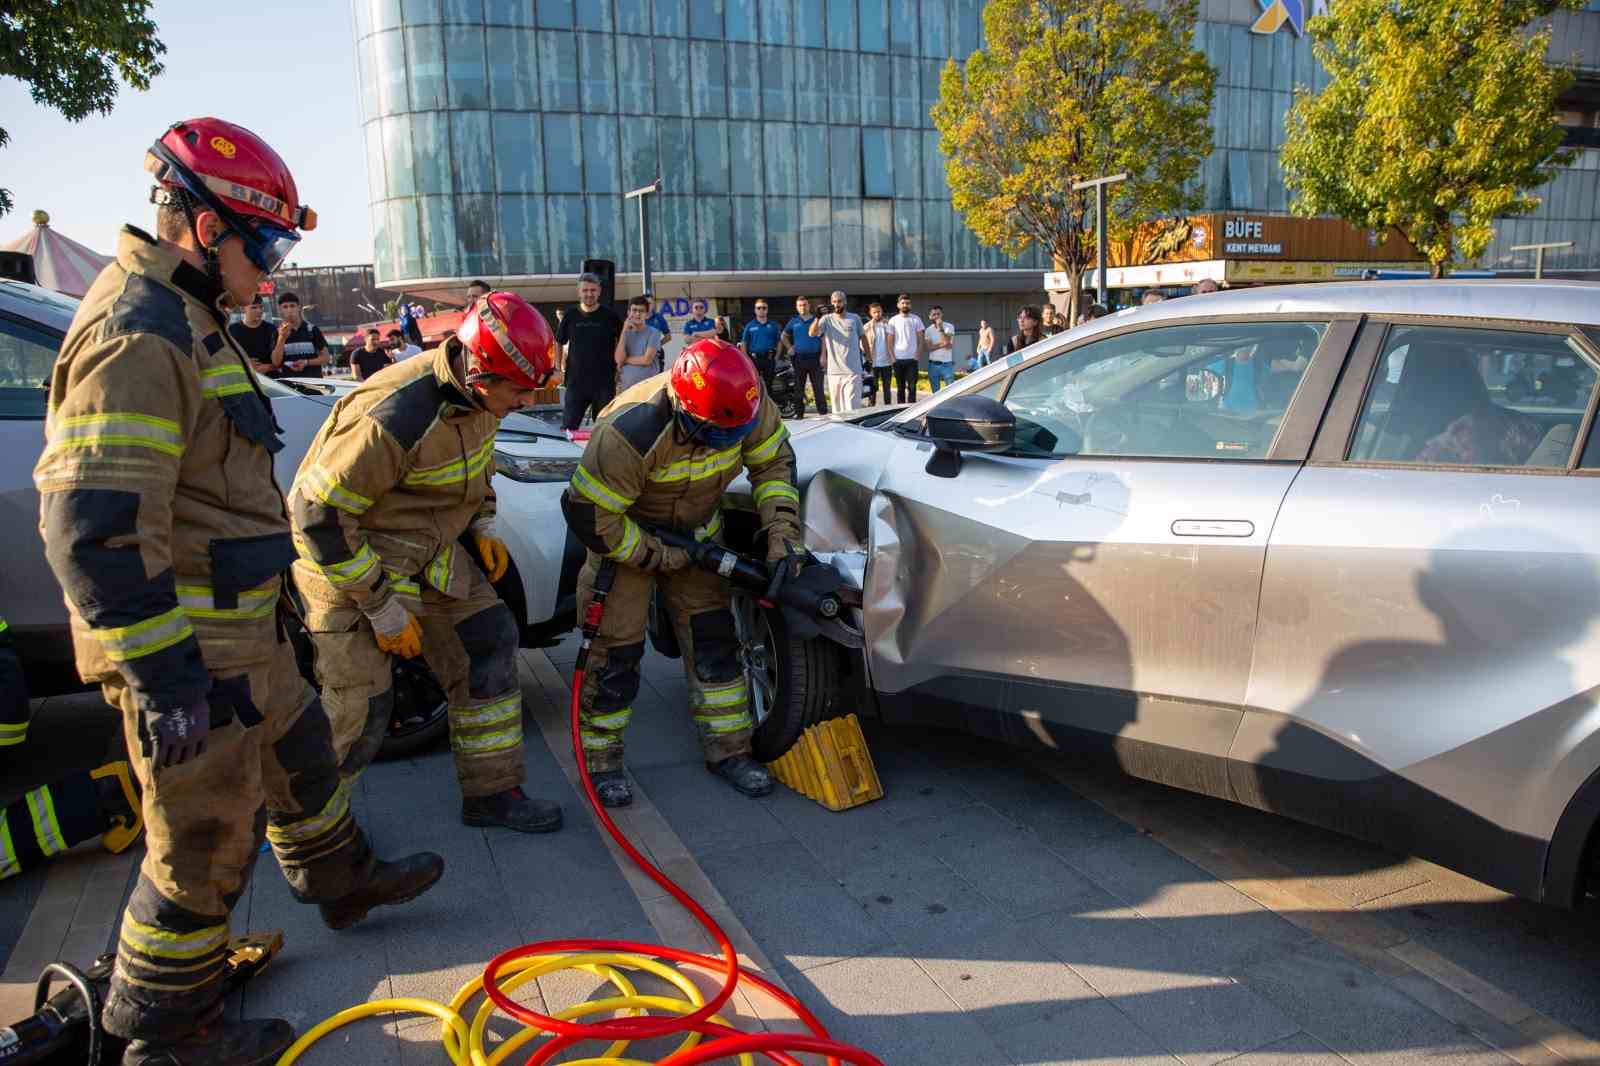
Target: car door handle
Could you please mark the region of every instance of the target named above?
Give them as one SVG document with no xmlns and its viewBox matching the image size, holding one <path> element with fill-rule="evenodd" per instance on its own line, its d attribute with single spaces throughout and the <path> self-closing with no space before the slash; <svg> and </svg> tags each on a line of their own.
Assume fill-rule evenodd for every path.
<svg viewBox="0 0 1600 1066">
<path fill-rule="evenodd" d="M 1213 537 L 1236 537 L 1243 538 L 1252 536 L 1254 532 L 1254 523 L 1244 520 L 1176 520 L 1172 523 L 1171 532 L 1176 536 Z"/>
</svg>

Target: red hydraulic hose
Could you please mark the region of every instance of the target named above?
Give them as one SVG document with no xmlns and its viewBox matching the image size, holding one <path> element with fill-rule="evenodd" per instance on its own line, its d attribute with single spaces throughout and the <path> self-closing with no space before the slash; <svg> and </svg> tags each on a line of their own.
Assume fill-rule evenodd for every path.
<svg viewBox="0 0 1600 1066">
<path fill-rule="evenodd" d="M 531 943 L 503 952 L 489 962 L 482 977 L 485 994 L 501 1010 L 525 1024 L 556 1034 L 527 1059 L 528 1066 L 542 1066 L 568 1047 L 589 1040 L 642 1040 L 698 1030 L 715 1038 L 671 1055 L 660 1066 L 692 1066 L 746 1053 L 759 1053 L 782 1066 L 797 1066 L 787 1051 L 825 1055 L 830 1066 L 843 1062 L 864 1066 L 883 1066 L 881 1060 L 863 1050 L 832 1040 L 819 1020 L 791 994 L 739 965 L 729 938 L 700 904 L 641 854 L 614 823 L 599 800 L 587 768 L 581 741 L 580 698 L 589 649 L 603 619 L 606 598 L 614 575 L 614 563 L 601 566 L 583 623 L 581 648 L 574 669 L 570 710 L 570 725 L 573 749 L 586 798 L 605 831 L 634 864 L 689 911 L 716 943 L 721 957 L 631 941 L 581 938 Z M 499 970 L 513 961 L 531 956 L 599 951 L 632 953 L 684 963 L 721 974 L 722 983 L 716 995 L 695 1011 L 679 1016 L 637 1016 L 582 1023 L 553 1018 L 516 1002 L 499 987 Z M 727 1003 L 741 979 L 792 1011 L 812 1033 L 743 1033 L 709 1021 Z"/>
</svg>

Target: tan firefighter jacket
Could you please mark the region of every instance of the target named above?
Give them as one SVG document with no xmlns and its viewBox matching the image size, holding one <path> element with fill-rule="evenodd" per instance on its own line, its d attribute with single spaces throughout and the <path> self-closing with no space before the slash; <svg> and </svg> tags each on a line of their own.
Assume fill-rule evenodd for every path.
<svg viewBox="0 0 1600 1066">
<path fill-rule="evenodd" d="M 62 346 L 50 383 L 45 447 L 33 474 L 41 499 L 40 527 L 48 560 L 66 595 L 78 669 L 89 682 L 121 673 L 138 697 L 164 706 L 204 695 L 211 671 L 264 661 L 276 646 L 275 613 L 282 573 L 294 558 L 283 497 L 273 477 L 272 454 L 282 448 L 269 402 L 245 357 L 225 333 L 227 299 L 217 282 L 131 225 L 120 234 L 116 261 L 102 271 L 82 301 Z"/>
<path fill-rule="evenodd" d="M 461 348 L 453 338 L 443 346 L 383 370 L 339 401 L 300 465 L 289 499 L 295 539 L 297 576 L 318 578 L 333 600 L 376 611 L 396 591 L 416 597 L 419 580 L 456 599 L 467 596 L 473 559 L 457 540 L 469 527 L 493 521 L 495 502 L 491 487 L 494 439 L 500 420 L 474 402 L 451 359 Z"/>
<path fill-rule="evenodd" d="M 623 392 L 602 412 L 562 502 L 568 521 L 578 539 L 592 551 L 623 564 L 649 571 L 658 569 L 664 557 L 660 541 L 642 527 L 668 527 L 704 540 L 714 538 L 721 529 L 721 503 L 727 486 L 748 468 L 753 497 L 768 535 L 800 541 L 794 454 L 776 405 L 763 393 L 755 427 L 738 445 L 722 450 L 684 444 L 666 373 L 639 383 Z"/>
</svg>

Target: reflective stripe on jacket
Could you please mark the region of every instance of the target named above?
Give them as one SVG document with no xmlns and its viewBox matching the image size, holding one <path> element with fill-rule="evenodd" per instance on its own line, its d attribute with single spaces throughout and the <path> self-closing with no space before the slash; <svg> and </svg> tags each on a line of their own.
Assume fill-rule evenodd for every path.
<svg viewBox="0 0 1600 1066">
<path fill-rule="evenodd" d="M 453 340 L 423 356 L 380 370 L 337 403 L 303 460 L 289 496 L 299 575 L 319 578 L 329 600 L 374 610 L 394 592 L 395 579 L 417 578 L 453 598 L 467 595 L 468 567 L 475 564 L 456 541 L 470 526 L 493 519 L 495 504 L 492 488 L 494 439 L 500 420 L 473 402 L 455 364 L 460 345 Z"/>
<path fill-rule="evenodd" d="M 761 523 L 770 534 L 799 541 L 799 495 L 795 487 L 795 457 L 777 406 L 763 393 L 755 427 L 738 445 L 725 449 L 688 445 L 678 427 L 666 375 L 658 375 L 623 392 L 602 412 L 563 499 L 563 509 L 576 536 L 590 551 L 643 570 L 657 570 L 663 558 L 661 542 L 643 527 L 667 527 L 711 540 L 721 529 L 721 503 L 727 486 L 747 469 Z"/>
<path fill-rule="evenodd" d="M 283 447 L 268 399 L 246 360 L 225 331 L 227 299 L 217 282 L 148 235 L 130 225 L 120 235 L 116 261 L 105 268 L 85 295 L 61 348 L 51 379 L 45 446 L 33 473 L 41 498 L 41 530 L 50 564 L 67 597 L 78 669 L 85 680 L 98 681 L 120 672 L 139 697 L 163 703 L 196 699 L 210 686 L 206 671 L 260 662 L 276 643 L 275 619 L 262 605 L 275 602 L 281 578 L 293 556 L 283 498 L 272 475 L 272 454 Z"/>
</svg>

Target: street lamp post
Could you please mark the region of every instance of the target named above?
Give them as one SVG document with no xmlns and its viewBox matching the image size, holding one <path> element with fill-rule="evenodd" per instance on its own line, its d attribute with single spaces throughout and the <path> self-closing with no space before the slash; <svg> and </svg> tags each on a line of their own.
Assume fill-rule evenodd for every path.
<svg viewBox="0 0 1600 1066">
<path fill-rule="evenodd" d="M 651 268 L 647 200 L 647 195 L 661 191 L 662 181 L 659 177 L 651 184 L 625 193 L 625 199 L 634 199 L 638 201 L 640 235 L 640 250 L 642 277 L 642 294 L 648 296 L 653 295 L 652 273 Z"/>
<path fill-rule="evenodd" d="M 1575 247 L 1576 241 L 1559 241 L 1519 245 L 1510 247 L 1509 251 L 1533 251 L 1535 255 L 1535 264 L 1534 279 L 1543 279 L 1544 258 L 1546 250 L 1567 249 Z"/>
<path fill-rule="evenodd" d="M 1129 175 L 1124 173 L 1073 183 L 1073 192 L 1093 188 L 1096 194 L 1097 262 L 1097 301 L 1106 306 L 1108 297 L 1107 270 L 1106 191 L 1109 185 L 1125 181 Z"/>
</svg>

